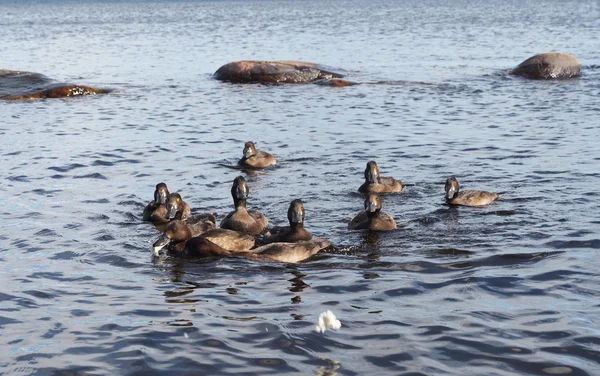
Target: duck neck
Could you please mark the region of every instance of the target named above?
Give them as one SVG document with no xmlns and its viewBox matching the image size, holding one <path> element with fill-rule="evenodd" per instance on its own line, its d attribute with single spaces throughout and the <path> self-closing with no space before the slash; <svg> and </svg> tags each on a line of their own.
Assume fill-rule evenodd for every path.
<svg viewBox="0 0 600 376">
<path fill-rule="evenodd" d="M 304 229 L 304 223 L 290 223 L 290 230 L 283 234 L 283 241 L 288 242 L 294 242 L 304 240 L 309 240 L 313 237 L 311 233 Z"/>
<path fill-rule="evenodd" d="M 236 210 L 246 210 L 246 199 L 244 199 L 234 198 L 234 205 Z"/>
<path fill-rule="evenodd" d="M 380 211 L 380 209 L 378 209 L 373 212 L 368 211 L 366 212 L 369 219 L 371 219 L 375 218 L 379 215 Z"/>
<path fill-rule="evenodd" d="M 304 224 L 302 223 L 290 222 L 290 233 L 300 233 L 305 232 L 304 228 Z"/>
</svg>

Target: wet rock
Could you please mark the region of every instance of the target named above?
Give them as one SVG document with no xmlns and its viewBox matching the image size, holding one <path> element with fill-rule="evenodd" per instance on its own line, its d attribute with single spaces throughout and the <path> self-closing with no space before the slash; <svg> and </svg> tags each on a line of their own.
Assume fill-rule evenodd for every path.
<svg viewBox="0 0 600 376">
<path fill-rule="evenodd" d="M 329 79 L 324 79 L 315 81 L 314 84 L 321 85 L 321 86 L 340 87 L 344 87 L 349 86 L 358 85 L 358 83 L 338 78 L 333 78 Z"/>
<path fill-rule="evenodd" d="M 574 77 L 580 74 L 581 68 L 579 63 L 576 58 L 572 55 L 564 53 L 543 53 L 534 56 L 526 60 L 516 67 L 510 74 L 524 77 L 530 79 L 557 79 Z"/>
<path fill-rule="evenodd" d="M 337 73 L 324 66 L 313 63 L 294 61 L 240 61 L 227 64 L 219 68 L 214 74 L 214 79 L 236 83 L 309 83 L 318 80 L 337 78 L 343 77 L 343 74 Z"/>
<path fill-rule="evenodd" d="M 0 70 L 0 99 L 7 100 L 25 100 L 41 98 L 59 98 L 109 93 L 110 90 L 103 89 L 82 85 L 63 83 L 57 83 L 53 80 L 39 73 L 5 70 Z"/>
</svg>

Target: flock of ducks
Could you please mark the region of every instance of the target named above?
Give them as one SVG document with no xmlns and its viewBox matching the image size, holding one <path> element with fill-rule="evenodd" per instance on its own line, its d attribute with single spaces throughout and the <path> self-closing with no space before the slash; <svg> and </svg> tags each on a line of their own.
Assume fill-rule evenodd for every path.
<svg viewBox="0 0 600 376">
<path fill-rule="evenodd" d="M 153 199 L 144 209 L 143 220 L 151 222 L 164 229 L 163 233 L 154 243 L 153 247 L 155 256 L 159 256 L 161 250 L 166 249 L 173 255 L 199 257 L 214 256 L 219 257 L 240 256 L 252 259 L 267 259 L 289 263 L 295 263 L 306 259 L 324 249 L 331 247 L 331 243 L 325 239 L 315 238 L 304 227 L 305 212 L 302 200 L 296 199 L 291 202 L 287 214 L 289 226 L 268 228 L 268 219 L 257 210 L 248 210 L 246 206 L 249 190 L 246 180 L 242 175 L 234 179 L 231 189 L 231 194 L 234 204 L 234 210 L 221 220 L 219 228 L 216 227 L 217 219 L 213 213 L 191 214 L 191 208 L 178 193 L 170 193 L 165 183 L 157 183 Z M 376 161 L 368 161 L 364 173 L 365 182 L 359 187 L 358 191 L 365 194 L 364 210 L 354 216 L 348 224 L 349 230 L 366 230 L 381 231 L 395 229 L 396 224 L 393 218 L 382 211 L 382 201 L 378 194 L 398 193 L 403 190 L 402 182 L 393 178 L 381 176 Z M 449 177 L 445 183 L 446 201 L 449 205 L 478 206 L 485 206 L 500 198 L 499 194 L 484 191 L 470 190 L 461 191 L 456 177 Z M 253 142 L 246 142 L 243 151 L 243 157 L 238 161 L 238 165 L 245 168 L 265 168 L 276 164 L 276 157 L 266 152 L 257 150 Z"/>
</svg>

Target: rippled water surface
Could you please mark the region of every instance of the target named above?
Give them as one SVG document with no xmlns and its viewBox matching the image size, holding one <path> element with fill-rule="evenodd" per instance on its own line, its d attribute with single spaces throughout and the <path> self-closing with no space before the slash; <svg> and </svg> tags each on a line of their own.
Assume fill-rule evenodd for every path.
<svg viewBox="0 0 600 376">
<path fill-rule="evenodd" d="M 69 99 L 0 102 L 0 190 L 4 197 L 0 251 L 0 374 L 120 374 L 515 375 L 600 375 L 600 305 L 598 252 L 600 248 L 600 69 L 600 7 L 597 1 L 256 1 L 172 2 L 16 1 L 0 2 L 0 69 L 34 71 L 56 80 L 112 88 L 112 94 Z M 250 189 L 249 207 L 262 211 L 274 226 L 285 224 L 287 207 L 292 198 L 304 199 L 307 229 L 332 241 L 336 248 L 295 266 L 240 258 L 198 260 L 152 259 L 150 247 L 160 232 L 140 218 L 157 182 L 164 181 L 197 211 L 213 211 L 221 218 L 233 207 L 229 192 L 232 180 L 243 172 L 226 167 L 240 159 L 244 142 L 252 139 L 279 158 L 277 167 L 247 176 Z M 398 80 L 393 84 L 332 88 L 313 85 L 234 85 L 211 80 L 211 75 L 220 65 L 239 59 L 291 59 L 312 61 L 345 70 L 353 81 Z M 385 233 L 348 232 L 347 221 L 362 208 L 362 197 L 356 192 L 367 160 L 376 159 L 383 174 L 402 179 L 407 186 L 402 194 L 383 197 L 384 210 L 395 217 L 399 229 Z M 528 81 L 507 76 L 506 71 L 535 53 L 559 50 L 575 54 L 585 68 L 581 78 L 564 81 Z M 505 192 L 501 200 L 486 208 L 448 208 L 443 202 L 443 183 L 448 176 L 457 175 L 463 187 Z M 340 331 L 314 332 L 319 313 L 331 309 L 343 323 Z"/>
</svg>

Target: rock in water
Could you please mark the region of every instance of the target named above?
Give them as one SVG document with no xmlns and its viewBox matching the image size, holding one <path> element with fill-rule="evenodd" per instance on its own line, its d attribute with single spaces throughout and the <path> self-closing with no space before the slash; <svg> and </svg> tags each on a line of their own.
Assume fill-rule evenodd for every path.
<svg viewBox="0 0 600 376">
<path fill-rule="evenodd" d="M 557 79 L 574 77 L 580 74 L 581 68 L 579 62 L 573 55 L 562 53 L 544 53 L 533 56 L 523 62 L 510 72 L 513 75 L 521 76 L 530 79 Z"/>
<path fill-rule="evenodd" d="M 0 70 L 0 99 L 7 100 L 26 100 L 40 98 L 58 98 L 78 96 L 109 93 L 109 90 L 82 85 L 62 83 L 57 83 L 53 80 L 39 73 L 5 70 Z"/>
<path fill-rule="evenodd" d="M 326 67 L 313 63 L 294 61 L 239 61 L 226 64 L 218 69 L 214 74 L 214 79 L 236 83 L 309 83 L 318 80 L 344 77 L 342 74 L 334 72 Z"/>
</svg>

